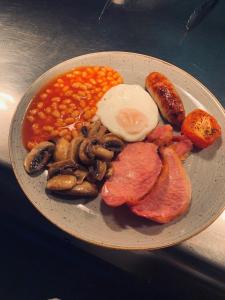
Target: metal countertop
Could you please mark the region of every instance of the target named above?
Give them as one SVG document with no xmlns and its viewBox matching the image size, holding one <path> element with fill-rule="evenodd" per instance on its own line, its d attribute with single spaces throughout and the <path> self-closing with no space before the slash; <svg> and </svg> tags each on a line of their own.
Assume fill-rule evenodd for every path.
<svg viewBox="0 0 225 300">
<path fill-rule="evenodd" d="M 225 1 L 220 1 L 211 13 L 191 32 L 185 34 L 185 24 L 191 12 L 201 1 L 184 0 L 132 1 L 125 1 L 125 5 L 109 5 L 99 20 L 105 1 L 71 0 L 52 1 L 42 0 L 36 1 L 20 0 L 0 0 L 0 185 L 4 187 L 3 196 L 5 200 L 1 206 L 0 213 L 11 216 L 23 224 L 31 225 L 63 239 L 71 239 L 43 219 L 27 201 L 18 186 L 10 168 L 8 152 L 8 134 L 11 118 L 22 95 L 32 82 L 45 71 L 62 61 L 82 54 L 101 51 L 113 50 L 137 52 L 157 57 L 172 63 L 185 70 L 197 78 L 213 92 L 224 106 L 225 104 L 225 20 L 224 16 L 225 8 Z M 208 229 L 187 241 L 175 247 L 151 253 L 147 252 L 135 252 L 127 254 L 127 259 L 121 259 L 121 252 L 113 252 L 109 250 L 97 248 L 78 241 L 71 242 L 123 268 L 137 270 L 138 265 L 147 272 L 149 257 L 153 255 L 202 278 L 225 289 L 225 211 Z"/>
</svg>

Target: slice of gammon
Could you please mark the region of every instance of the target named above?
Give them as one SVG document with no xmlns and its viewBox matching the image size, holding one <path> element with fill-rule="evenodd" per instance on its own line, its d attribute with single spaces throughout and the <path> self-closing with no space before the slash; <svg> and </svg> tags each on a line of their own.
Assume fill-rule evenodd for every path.
<svg viewBox="0 0 225 300">
<path fill-rule="evenodd" d="M 162 164 L 158 154 L 156 145 L 151 143 L 139 142 L 128 144 L 119 155 L 117 160 L 112 163 L 113 171 L 113 175 L 104 183 L 101 193 L 101 197 L 107 205 L 114 207 L 119 206 L 126 203 L 130 205 L 136 204 L 144 195 L 148 193 L 155 183 L 160 173 Z"/>
<path fill-rule="evenodd" d="M 167 147 L 161 149 L 161 153 L 163 161 L 163 166 L 162 171 L 155 185 L 145 197 L 136 205 L 130 208 L 133 212 L 139 216 L 152 220 L 159 223 L 166 223 L 171 221 L 178 217 L 186 212 L 189 206 L 191 199 L 191 186 L 189 178 L 179 158 L 173 149 Z"/>
<path fill-rule="evenodd" d="M 174 135 L 172 141 L 174 142 L 170 145 L 170 149 L 171 148 L 174 150 L 181 160 L 185 160 L 188 156 L 193 148 L 193 144 L 190 139 L 183 135 Z"/>
<path fill-rule="evenodd" d="M 158 126 L 154 129 L 148 134 L 147 139 L 148 142 L 152 142 L 159 146 L 162 146 L 170 144 L 172 142 L 173 134 L 173 129 L 171 125 L 161 125 L 163 126 Z"/>
</svg>

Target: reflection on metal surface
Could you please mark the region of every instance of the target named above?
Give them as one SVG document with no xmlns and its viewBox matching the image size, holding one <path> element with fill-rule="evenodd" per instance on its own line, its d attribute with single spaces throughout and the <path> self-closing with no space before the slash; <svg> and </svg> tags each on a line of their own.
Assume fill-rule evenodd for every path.
<svg viewBox="0 0 225 300">
<path fill-rule="evenodd" d="M 125 2 L 125 0 L 112 0 L 113 3 L 119 5 L 123 5 Z"/>
<path fill-rule="evenodd" d="M 8 151 L 8 136 L 10 124 L 10 121 L 16 107 L 16 100 L 14 96 L 11 93 L 3 91 L 0 91 L 0 137 L 1 135 L 0 143 L 1 155 L 0 159 L 8 163 L 9 162 Z"/>
<path fill-rule="evenodd" d="M 102 9 L 98 19 L 100 21 L 104 14 L 107 8 L 112 2 L 111 0 L 106 0 L 106 1 Z"/>
<path fill-rule="evenodd" d="M 2 92 L 0 92 L 0 110 L 5 110 L 5 111 L 9 109 L 11 104 L 14 104 L 15 103 L 15 99 L 10 95 L 6 93 Z"/>
</svg>

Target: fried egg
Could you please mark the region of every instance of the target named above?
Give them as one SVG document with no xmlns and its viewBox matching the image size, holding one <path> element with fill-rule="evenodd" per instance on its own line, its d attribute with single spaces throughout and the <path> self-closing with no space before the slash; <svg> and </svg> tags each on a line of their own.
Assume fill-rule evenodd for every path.
<svg viewBox="0 0 225 300">
<path fill-rule="evenodd" d="M 108 91 L 106 93 L 98 103 L 96 115 L 101 121 L 104 126 L 111 132 L 129 142 L 142 141 L 150 131 L 155 128 L 158 122 L 159 115 L 157 106 L 149 94 L 139 85 L 120 84 L 113 87 Z"/>
</svg>

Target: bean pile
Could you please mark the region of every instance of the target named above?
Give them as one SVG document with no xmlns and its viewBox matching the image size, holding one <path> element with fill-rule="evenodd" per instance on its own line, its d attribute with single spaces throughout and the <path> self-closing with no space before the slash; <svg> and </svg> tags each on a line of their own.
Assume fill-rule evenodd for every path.
<svg viewBox="0 0 225 300">
<path fill-rule="evenodd" d="M 32 100 L 25 117 L 23 125 L 23 138 L 24 146 L 30 150 L 36 145 L 42 141 L 48 140 L 52 138 L 63 137 L 69 141 L 78 135 L 79 129 L 92 119 L 96 112 L 96 104 L 110 88 L 123 82 L 123 80 L 119 73 L 109 67 L 101 66 L 89 66 L 87 67 L 81 67 L 73 69 L 65 74 L 60 75 L 44 87 Z"/>
</svg>

